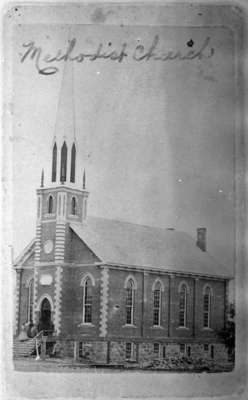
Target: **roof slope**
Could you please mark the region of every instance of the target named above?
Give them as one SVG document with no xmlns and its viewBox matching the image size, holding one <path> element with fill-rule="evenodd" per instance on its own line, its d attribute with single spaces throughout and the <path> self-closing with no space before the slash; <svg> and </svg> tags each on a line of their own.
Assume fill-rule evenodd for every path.
<svg viewBox="0 0 248 400">
<path fill-rule="evenodd" d="M 36 241 L 34 237 L 29 243 L 23 250 L 15 259 L 13 265 L 16 266 L 22 265 L 27 262 L 28 258 L 34 255 L 35 249 L 35 245 Z"/>
<path fill-rule="evenodd" d="M 165 270 L 227 277 L 231 277 L 229 271 L 206 252 L 201 251 L 196 245 L 194 240 L 186 233 L 179 231 L 147 226 L 139 225 L 131 223 L 94 217 L 87 217 L 87 223 L 84 225 L 75 223 L 69 224 L 73 230 L 91 249 L 101 260 L 107 263 L 128 265 L 133 266 L 163 267 Z"/>
</svg>

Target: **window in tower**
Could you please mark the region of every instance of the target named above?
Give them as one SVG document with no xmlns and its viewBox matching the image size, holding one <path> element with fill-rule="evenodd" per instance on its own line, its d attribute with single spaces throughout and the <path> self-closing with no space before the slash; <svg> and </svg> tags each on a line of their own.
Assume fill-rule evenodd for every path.
<svg viewBox="0 0 248 400">
<path fill-rule="evenodd" d="M 57 147 L 56 142 L 53 147 L 52 162 L 52 182 L 56 182 L 57 166 Z"/>
<path fill-rule="evenodd" d="M 65 142 L 64 142 L 62 147 L 61 150 L 61 162 L 60 179 L 61 183 L 64 183 L 66 181 L 67 165 L 67 146 Z"/>
<path fill-rule="evenodd" d="M 51 194 L 48 199 L 48 214 L 52 214 L 53 212 L 53 197 Z"/>
<path fill-rule="evenodd" d="M 75 183 L 75 175 L 76 159 L 76 147 L 74 142 L 71 149 L 71 167 L 70 178 L 70 182 Z"/>
<path fill-rule="evenodd" d="M 77 207 L 76 198 L 74 197 L 72 197 L 71 202 L 71 215 L 76 215 L 77 213 Z"/>
</svg>

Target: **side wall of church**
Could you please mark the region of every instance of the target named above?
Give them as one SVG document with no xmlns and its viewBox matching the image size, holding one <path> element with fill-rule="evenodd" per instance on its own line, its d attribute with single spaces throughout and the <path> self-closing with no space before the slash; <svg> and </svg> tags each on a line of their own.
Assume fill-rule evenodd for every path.
<svg viewBox="0 0 248 400">
<path fill-rule="evenodd" d="M 224 327 L 225 316 L 225 282 L 208 279 L 196 279 L 192 277 L 178 276 L 169 277 L 169 275 L 134 271 L 128 271 L 113 269 L 109 269 L 108 319 L 107 317 L 108 337 L 129 337 L 160 338 L 158 337 L 182 338 L 201 337 L 214 338 L 217 332 Z M 126 324 L 126 294 L 125 283 L 129 278 L 133 278 L 137 287 L 135 291 L 134 310 L 134 322 L 131 326 Z M 159 279 L 162 285 L 161 300 L 161 320 L 159 326 L 154 326 L 153 321 L 153 285 Z M 179 327 L 179 297 L 180 285 L 186 283 L 188 289 L 187 298 L 187 322 L 186 327 Z M 203 328 L 203 291 L 207 284 L 212 290 L 211 301 L 211 314 L 210 328 Z"/>
<path fill-rule="evenodd" d="M 106 302 L 106 336 L 112 338 L 165 338 L 189 339 L 193 337 L 198 338 L 215 338 L 218 331 L 224 327 L 225 317 L 225 282 L 208 279 L 197 279 L 196 281 L 191 277 L 170 276 L 165 274 L 146 273 L 139 271 L 128 271 L 109 268 L 108 277 L 108 290 Z M 52 276 L 52 284 L 46 286 L 39 284 L 37 288 L 37 301 L 46 294 L 52 299 L 54 305 L 53 320 L 56 314 L 59 300 L 61 334 L 66 335 L 82 335 L 96 337 L 100 336 L 100 321 L 102 317 L 102 269 L 97 266 L 82 266 L 62 267 L 61 298 L 56 300 L 56 267 L 39 267 L 37 280 L 40 281 L 41 275 L 48 274 Z M 19 313 L 18 329 L 28 320 L 28 283 L 34 273 L 32 269 L 24 269 L 20 272 Z M 93 282 L 92 313 L 92 324 L 83 324 L 83 293 L 82 280 L 88 273 Z M 126 294 L 125 283 L 130 278 L 134 279 L 136 285 L 134 301 L 134 320 L 132 325 L 126 324 Z M 187 308 L 187 324 L 185 328 L 179 327 L 179 288 L 182 281 L 188 285 Z M 159 327 L 153 325 L 153 287 L 158 278 L 162 285 L 161 300 L 161 319 Z M 210 328 L 203 328 L 203 290 L 206 285 L 210 286 L 212 291 L 211 302 L 211 317 Z M 92 255 L 87 253 L 87 249 L 85 245 L 85 253 L 90 261 Z"/>
</svg>

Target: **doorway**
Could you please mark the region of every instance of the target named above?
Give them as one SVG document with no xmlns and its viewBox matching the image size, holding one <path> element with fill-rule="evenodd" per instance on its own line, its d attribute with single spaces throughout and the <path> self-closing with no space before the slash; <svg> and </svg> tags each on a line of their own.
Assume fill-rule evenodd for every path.
<svg viewBox="0 0 248 400">
<path fill-rule="evenodd" d="M 41 304 L 40 311 L 39 327 L 38 328 L 39 331 L 43 330 L 44 331 L 44 335 L 48 335 L 52 333 L 54 328 L 51 318 L 51 306 L 50 301 L 46 298 L 44 298 Z"/>
</svg>

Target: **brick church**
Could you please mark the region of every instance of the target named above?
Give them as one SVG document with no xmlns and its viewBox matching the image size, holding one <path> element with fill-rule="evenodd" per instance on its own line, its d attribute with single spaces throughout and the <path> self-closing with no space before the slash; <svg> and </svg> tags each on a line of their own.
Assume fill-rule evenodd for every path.
<svg viewBox="0 0 248 400">
<path fill-rule="evenodd" d="M 196 241 L 185 232 L 87 216 L 87 205 L 89 194 L 86 188 L 85 171 L 79 185 L 78 150 L 75 134 L 73 101 L 63 99 L 65 88 L 72 87 L 72 73 L 65 67 L 59 102 L 56 127 L 51 149 L 51 170 L 46 185 L 42 171 L 41 184 L 37 192 L 37 213 L 36 236 L 15 261 L 14 266 L 16 273 L 16 304 L 15 335 L 17 339 L 23 327 L 31 326 L 53 340 L 54 344 L 59 343 L 60 354 L 64 357 L 73 357 L 95 363 L 121 363 L 129 361 L 140 363 L 172 355 L 226 360 L 227 351 L 217 332 L 225 327 L 230 273 L 206 251 L 206 228 L 197 228 Z"/>
</svg>

